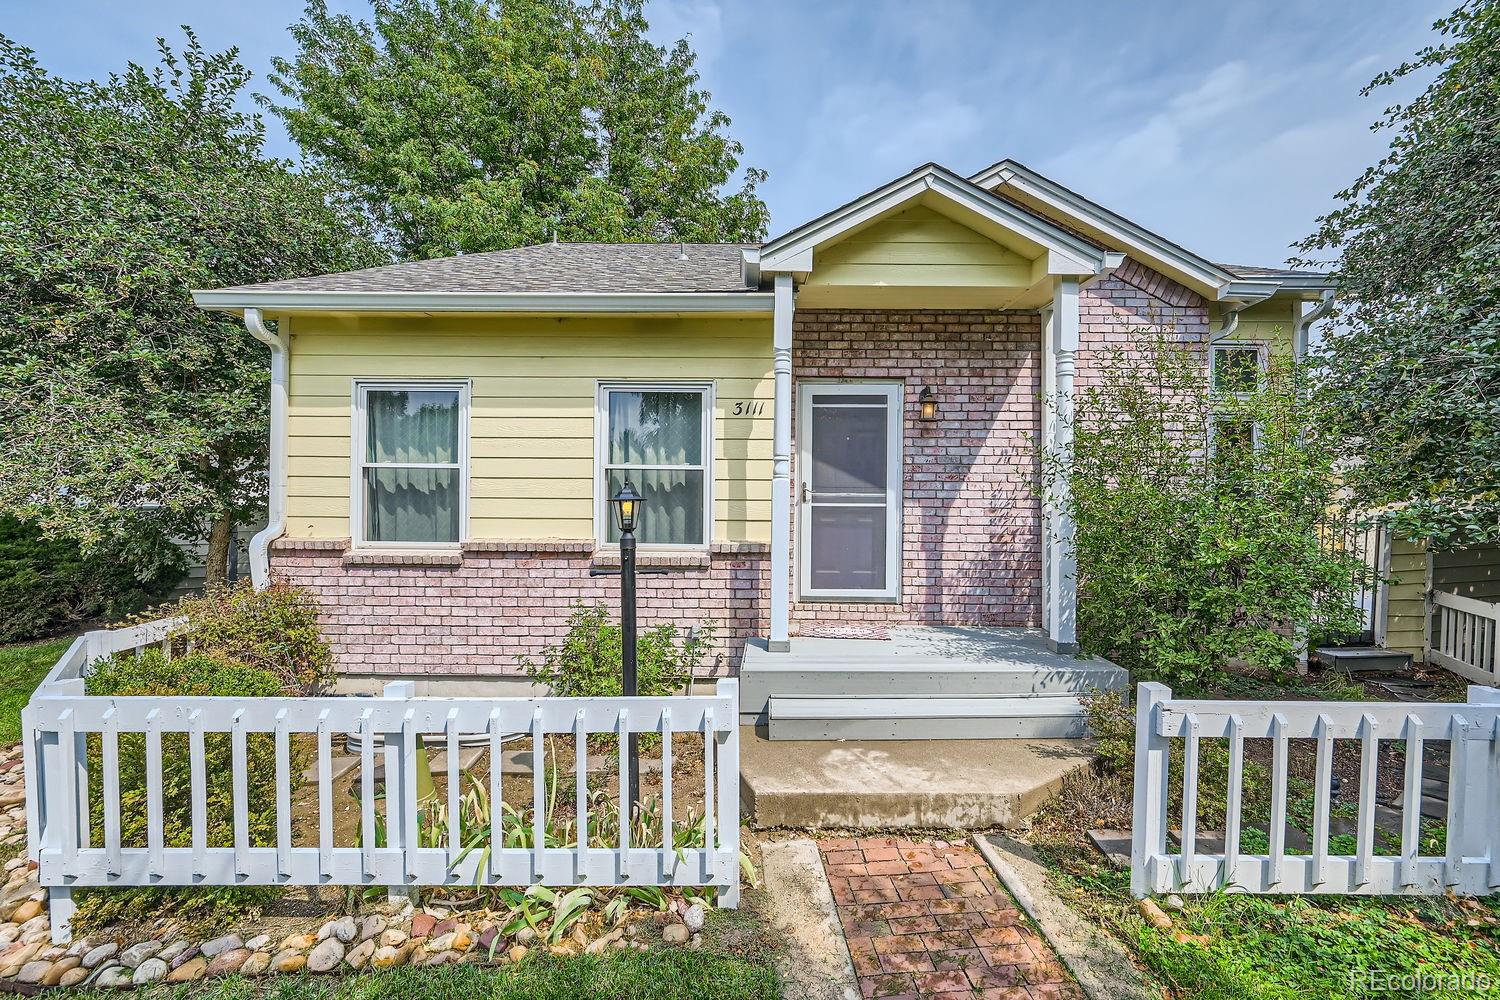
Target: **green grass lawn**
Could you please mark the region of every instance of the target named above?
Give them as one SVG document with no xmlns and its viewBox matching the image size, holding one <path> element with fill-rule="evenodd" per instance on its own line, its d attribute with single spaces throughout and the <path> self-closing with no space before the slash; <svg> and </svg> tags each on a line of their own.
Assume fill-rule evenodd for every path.
<svg viewBox="0 0 1500 1000">
<path fill-rule="evenodd" d="M 72 642 L 72 637 L 32 644 L 0 647 L 0 746 L 19 742 L 21 735 L 21 713 L 33 690 Z"/>
<path fill-rule="evenodd" d="M 420 997 L 424 1000 L 780 1000 L 780 980 L 767 962 L 723 955 L 706 950 L 662 949 L 644 952 L 612 952 L 606 955 L 563 958 L 536 956 L 510 966 L 449 965 L 431 968 L 402 968 L 342 977 L 274 976 L 250 980 L 238 977 L 199 981 L 193 984 L 136 991 L 133 995 L 146 1000 L 385 1000 Z M 104 994 L 69 991 L 75 998 Z"/>
</svg>

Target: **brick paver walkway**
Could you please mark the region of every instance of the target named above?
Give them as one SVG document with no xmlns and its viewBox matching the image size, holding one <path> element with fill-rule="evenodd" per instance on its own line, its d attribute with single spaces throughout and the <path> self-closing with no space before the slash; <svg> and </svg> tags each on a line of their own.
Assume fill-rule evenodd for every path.
<svg viewBox="0 0 1500 1000">
<path fill-rule="evenodd" d="M 977 851 L 970 846 L 886 838 L 822 840 L 819 845 L 862 994 L 867 998 L 937 997 L 941 1000 L 1083 1000 L 1084 996 L 1045 941 L 1029 925 Z"/>
</svg>

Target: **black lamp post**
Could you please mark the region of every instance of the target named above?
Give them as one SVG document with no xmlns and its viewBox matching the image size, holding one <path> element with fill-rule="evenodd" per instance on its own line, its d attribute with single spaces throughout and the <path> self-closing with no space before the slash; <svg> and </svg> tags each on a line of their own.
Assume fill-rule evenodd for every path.
<svg viewBox="0 0 1500 1000">
<path fill-rule="evenodd" d="M 615 508 L 617 525 L 620 531 L 622 656 L 622 690 L 625 697 L 637 695 L 637 651 L 635 539 L 634 534 L 644 499 L 627 479 L 611 500 Z M 621 790 L 633 818 L 639 802 L 639 772 L 636 733 L 629 732 L 622 752 L 627 753 L 629 790 Z"/>
</svg>

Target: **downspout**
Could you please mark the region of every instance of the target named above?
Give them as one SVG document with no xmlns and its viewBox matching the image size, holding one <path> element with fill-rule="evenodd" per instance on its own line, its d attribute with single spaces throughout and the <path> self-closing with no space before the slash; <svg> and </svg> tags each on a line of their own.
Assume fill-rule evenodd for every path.
<svg viewBox="0 0 1500 1000">
<path fill-rule="evenodd" d="M 253 589 L 264 590 L 269 584 L 269 545 L 285 532 L 285 521 L 287 441 L 286 428 L 288 405 L 288 353 L 284 319 L 274 333 L 266 327 L 260 309 L 245 308 L 244 321 L 249 333 L 271 349 L 270 433 L 268 473 L 268 525 L 252 538 L 248 547 Z"/>
<path fill-rule="evenodd" d="M 1327 290 L 1322 293 L 1322 299 L 1316 307 L 1298 320 L 1295 327 L 1293 345 L 1295 359 L 1299 364 L 1305 360 L 1309 350 L 1309 335 L 1311 326 L 1328 314 L 1334 304 L 1334 291 Z"/>
</svg>

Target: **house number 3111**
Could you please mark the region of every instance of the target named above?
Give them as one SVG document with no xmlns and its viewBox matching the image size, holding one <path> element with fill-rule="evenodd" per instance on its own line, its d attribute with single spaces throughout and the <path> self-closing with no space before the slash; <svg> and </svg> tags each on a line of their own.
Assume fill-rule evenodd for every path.
<svg viewBox="0 0 1500 1000">
<path fill-rule="evenodd" d="M 739 416 L 757 416 L 763 414 L 766 404 L 762 401 L 742 401 L 733 403 L 732 415 Z"/>
</svg>

